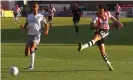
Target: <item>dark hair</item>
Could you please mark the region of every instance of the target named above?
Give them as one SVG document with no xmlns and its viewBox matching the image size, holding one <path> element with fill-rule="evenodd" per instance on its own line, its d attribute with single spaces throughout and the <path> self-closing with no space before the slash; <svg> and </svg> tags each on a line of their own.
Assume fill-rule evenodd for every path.
<svg viewBox="0 0 133 80">
<path fill-rule="evenodd" d="M 99 10 L 100 9 L 104 9 L 103 8 L 105 9 L 105 6 L 103 5 L 98 5 Z"/>
<path fill-rule="evenodd" d="M 106 5 L 98 5 L 98 8 L 101 9 L 107 10 L 107 9 Z"/>
<path fill-rule="evenodd" d="M 37 1 L 36 3 L 35 1 L 32 6 L 37 5 L 38 5 Z"/>
</svg>

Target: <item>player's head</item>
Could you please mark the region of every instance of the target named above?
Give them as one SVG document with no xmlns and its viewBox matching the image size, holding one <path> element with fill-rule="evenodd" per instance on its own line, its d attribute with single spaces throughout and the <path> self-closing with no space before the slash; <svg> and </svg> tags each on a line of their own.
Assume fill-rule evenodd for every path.
<svg viewBox="0 0 133 80">
<path fill-rule="evenodd" d="M 119 6 L 118 2 L 116 5 L 117 6 Z"/>
<path fill-rule="evenodd" d="M 98 13 L 100 14 L 104 14 L 104 12 L 106 9 L 104 5 L 99 5 L 98 8 Z"/>
<path fill-rule="evenodd" d="M 50 4 L 49 6 L 51 9 L 52 5 L 52 4 Z"/>
<path fill-rule="evenodd" d="M 17 9 L 18 7 L 18 5 L 16 4 Z"/>
<path fill-rule="evenodd" d="M 38 3 L 34 3 L 32 8 L 33 12 L 33 13 L 37 13 L 39 8 Z"/>
</svg>

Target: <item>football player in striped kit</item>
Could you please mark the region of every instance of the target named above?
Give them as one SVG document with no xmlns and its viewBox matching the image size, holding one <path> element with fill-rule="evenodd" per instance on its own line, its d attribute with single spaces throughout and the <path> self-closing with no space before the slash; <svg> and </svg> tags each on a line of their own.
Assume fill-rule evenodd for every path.
<svg viewBox="0 0 133 80">
<path fill-rule="evenodd" d="M 34 65 L 35 55 L 35 50 L 37 46 L 38 45 L 39 45 L 41 34 L 42 33 L 46 35 L 48 35 L 49 29 L 48 25 L 45 18 L 44 19 L 43 15 L 40 14 L 38 10 L 39 8 L 38 4 L 36 3 L 34 3 L 33 6 L 33 12 L 29 14 L 28 15 L 26 19 L 26 21 L 25 25 L 21 25 L 20 28 L 27 28 L 28 30 L 28 37 L 25 48 L 25 56 L 27 56 L 31 55 L 30 62 L 31 60 L 30 64 L 29 69 L 34 69 Z M 45 26 L 45 31 L 42 32 L 42 27 L 41 29 L 42 25 L 41 27 L 41 22 L 43 22 Z"/>
<path fill-rule="evenodd" d="M 21 11 L 18 5 L 17 5 L 13 8 L 14 20 L 15 24 L 16 22 L 21 23 L 19 22 L 18 13 L 19 15 Z"/>
<path fill-rule="evenodd" d="M 118 3 L 117 3 L 115 7 L 115 17 L 118 21 L 119 20 L 119 16 L 121 11 L 121 8 Z"/>
<path fill-rule="evenodd" d="M 97 44 L 97 46 L 98 46 L 102 56 L 104 60 L 107 64 L 107 67 L 108 65 L 110 71 L 113 71 L 114 70 L 112 66 L 111 65 L 110 61 L 108 60 L 106 50 L 105 52 L 104 38 L 108 36 L 110 27 L 109 26 L 108 22 L 109 20 L 110 19 L 118 25 L 120 29 L 123 25 L 122 23 L 121 23 L 111 15 L 109 11 L 105 11 L 105 6 L 103 5 L 99 5 L 98 7 L 98 11 L 94 17 L 92 19 L 91 25 L 91 29 L 94 30 L 94 34 L 95 33 L 93 38 L 92 40 L 85 43 L 86 44 L 79 43 L 79 46 L 78 51 L 80 51 L 89 47 L 94 46 L 92 45 Z"/>
<path fill-rule="evenodd" d="M 50 28 L 52 26 L 52 22 L 54 15 L 54 14 L 56 11 L 54 7 L 53 7 L 51 3 L 48 9 L 48 21 L 50 24 Z"/>
</svg>

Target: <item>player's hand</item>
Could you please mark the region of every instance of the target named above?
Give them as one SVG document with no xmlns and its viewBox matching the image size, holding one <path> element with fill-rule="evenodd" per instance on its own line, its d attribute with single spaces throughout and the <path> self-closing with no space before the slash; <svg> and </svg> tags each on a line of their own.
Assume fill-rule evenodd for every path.
<svg viewBox="0 0 133 80">
<path fill-rule="evenodd" d="M 20 25 L 21 30 L 23 27 L 24 29 L 24 25 Z"/>
<path fill-rule="evenodd" d="M 119 29 L 123 27 L 123 24 L 118 21 L 117 23 L 116 23 Z"/>
<path fill-rule="evenodd" d="M 43 33 L 46 35 L 48 35 L 48 30 Z"/>
<path fill-rule="evenodd" d="M 123 27 L 123 24 L 121 23 L 118 24 L 119 28 L 119 29 Z"/>
</svg>

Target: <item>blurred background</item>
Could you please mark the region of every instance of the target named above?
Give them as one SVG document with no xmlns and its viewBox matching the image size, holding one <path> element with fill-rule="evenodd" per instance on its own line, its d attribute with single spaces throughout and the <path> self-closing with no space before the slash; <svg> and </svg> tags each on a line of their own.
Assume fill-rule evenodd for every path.
<svg viewBox="0 0 133 80">
<path fill-rule="evenodd" d="M 132 17 L 132 13 L 133 3 L 132 1 L 112 1 L 114 0 L 110 1 L 98 1 L 100 2 L 94 1 L 62 1 L 64 0 L 60 1 L 47 1 L 43 0 L 45 1 L 36 1 L 37 2 L 39 3 L 39 6 L 44 8 L 45 11 L 49 6 L 49 4 L 52 4 L 53 8 L 54 6 L 56 10 L 55 16 L 59 16 L 63 17 L 68 16 L 68 11 L 73 4 L 78 3 L 79 7 L 83 10 L 83 17 L 91 17 L 96 11 L 96 6 L 100 4 L 106 4 L 106 5 L 109 11 L 110 10 L 112 15 L 113 14 L 114 14 L 115 9 L 114 5 L 115 7 L 116 3 L 120 3 L 119 4 L 122 10 L 120 16 L 121 17 Z M 0 14 L 1 17 L 13 17 L 13 13 L 12 10 L 16 4 L 17 5 L 20 7 L 21 11 L 19 15 L 20 16 L 24 17 L 29 13 L 31 12 L 31 5 L 34 1 L 35 2 L 34 0 L 29 0 L 31 1 L 26 0 L 20 1 L 8 0 L 10 1 L 1 1 L 0 8 L 1 13 Z"/>
</svg>

